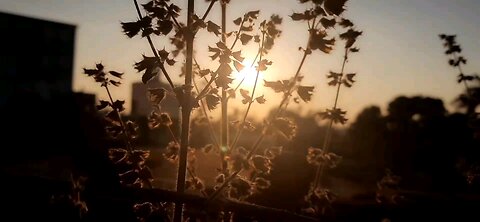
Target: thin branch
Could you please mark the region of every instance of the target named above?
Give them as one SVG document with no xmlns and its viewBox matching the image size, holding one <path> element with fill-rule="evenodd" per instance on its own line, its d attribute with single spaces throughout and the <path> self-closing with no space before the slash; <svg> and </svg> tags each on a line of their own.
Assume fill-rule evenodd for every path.
<svg viewBox="0 0 480 222">
<path fill-rule="evenodd" d="M 182 112 L 182 121 L 181 140 L 179 156 L 179 165 L 177 177 L 176 191 L 179 193 L 185 193 L 185 185 L 187 166 L 187 161 L 189 140 L 190 122 L 191 108 L 192 103 L 191 98 L 193 67 L 193 28 L 194 0 L 188 0 L 187 19 L 186 42 L 187 40 L 186 48 L 187 52 L 186 59 L 186 67 L 185 82 L 183 91 Z M 178 203 L 175 204 L 174 215 L 174 222 L 181 222 L 183 214 L 183 205 Z"/>
<path fill-rule="evenodd" d="M 210 120 L 209 117 L 208 112 L 207 114 L 205 104 L 203 100 L 203 99 L 198 100 L 200 101 L 202 112 L 206 119 L 208 124 L 211 138 L 218 150 L 220 150 L 220 146 L 217 138 L 215 135 L 215 133 L 213 125 Z M 195 80 L 195 78 L 193 78 L 193 80 L 194 86 L 197 92 L 197 94 L 199 90 Z"/>
<path fill-rule="evenodd" d="M 170 15 L 170 16 L 172 19 L 177 28 L 180 30 L 182 29 L 182 27 L 173 14 L 171 13 L 170 6 L 167 6 L 168 10 L 168 12 Z"/>
<path fill-rule="evenodd" d="M 245 14 L 244 16 L 241 23 L 239 27 L 235 38 L 233 43 L 232 44 L 230 48 L 230 50 L 233 50 L 234 47 L 240 37 L 240 33 L 241 35 L 243 25 L 247 18 L 247 17 Z"/>
<path fill-rule="evenodd" d="M 342 81 L 343 79 L 344 71 L 346 63 L 348 60 L 348 52 L 349 48 L 345 48 L 345 52 L 342 66 L 340 76 L 338 83 L 335 100 L 334 103 L 332 110 L 336 110 L 341 87 L 343 85 Z M 333 124 L 333 119 L 330 119 L 330 120 L 326 133 L 324 141 L 323 148 L 324 152 L 328 152 L 330 148 L 331 135 Z M 320 164 L 317 168 L 315 176 L 313 185 L 315 188 L 319 186 L 322 178 L 325 167 L 325 164 Z"/>
<path fill-rule="evenodd" d="M 201 19 L 203 20 L 201 21 L 205 21 L 206 18 L 210 12 L 216 1 L 219 1 L 217 0 L 212 0 L 209 5 L 207 9 Z"/>
<path fill-rule="evenodd" d="M 471 94 L 471 89 L 468 84 L 466 80 L 463 80 L 464 85 L 467 92 L 467 95 L 471 98 L 473 98 Z M 457 67 L 460 73 L 460 74 L 464 74 L 461 62 L 460 62 Z M 453 56 L 455 61 L 458 61 L 458 57 L 456 53 L 454 51 Z"/>
<path fill-rule="evenodd" d="M 206 85 L 202 91 L 200 92 L 199 93 L 195 99 L 195 101 L 199 101 L 200 99 L 204 97 L 210 88 L 211 84 L 216 80 L 216 76 L 218 72 L 218 70 L 216 71 L 212 74 L 212 76 L 210 80 Z"/>
<path fill-rule="evenodd" d="M 221 163 L 221 167 L 222 171 L 226 171 L 228 166 L 225 158 L 225 153 L 229 150 L 228 143 L 228 137 L 229 133 L 228 126 L 228 97 L 227 92 L 228 86 L 222 87 L 221 94 L 221 131 L 220 129 L 221 135 L 221 146 L 220 153 Z M 222 36 L 221 40 L 226 46 L 226 11 L 227 3 L 224 1 L 221 2 L 222 32 Z"/>
<path fill-rule="evenodd" d="M 162 62 L 154 45 L 152 40 L 151 39 L 150 35 L 147 35 L 146 37 L 150 46 L 151 49 L 154 55 L 159 62 L 158 63 L 162 72 L 167 80 L 172 90 L 172 92 L 175 88 L 175 87 L 171 79 Z M 138 0 L 134 0 L 134 2 L 139 19 L 142 20 L 143 18 L 142 14 L 141 13 L 139 5 L 137 1 Z"/>
<path fill-rule="evenodd" d="M 125 142 L 129 151 L 133 151 L 132 145 L 131 145 L 130 141 L 130 137 L 123 121 L 121 117 L 120 111 L 116 108 L 114 108 L 114 110 L 119 120 L 119 122 L 123 132 Z M 111 104 L 114 104 L 114 101 L 109 89 L 107 85 L 105 85 L 104 88 L 105 88 L 110 100 Z"/>
<path fill-rule="evenodd" d="M 238 132 L 236 134 L 234 141 L 232 142 L 231 149 L 235 149 L 236 143 L 237 145 L 238 140 L 243 132 L 246 120 L 252 105 L 254 103 L 255 99 L 254 99 L 258 81 L 260 71 L 257 67 L 257 71 L 255 80 L 252 92 L 250 96 L 251 100 L 248 105 L 241 123 L 239 126 Z M 259 61 L 262 61 L 263 55 L 262 51 L 263 51 L 264 44 L 265 38 L 265 32 L 266 31 L 262 30 L 262 40 L 261 45 L 259 51 Z"/>
<path fill-rule="evenodd" d="M 252 68 L 256 62 L 257 59 L 260 54 L 260 50 L 259 50 L 256 55 L 250 66 L 250 68 Z M 240 82 L 235 88 L 234 91 L 236 92 L 242 84 L 246 78 L 246 76 L 244 76 Z"/>
<path fill-rule="evenodd" d="M 271 119 L 274 120 L 276 119 L 280 112 L 280 110 L 288 99 L 289 99 L 292 92 L 296 83 L 301 70 L 303 66 L 307 56 L 312 53 L 309 53 L 309 47 L 310 37 L 309 37 L 307 46 L 301 61 L 297 70 L 293 78 L 293 81 L 287 93 L 284 94 L 284 97 L 279 106 L 277 112 L 273 115 Z M 270 121 L 263 127 L 262 132 L 250 150 L 247 156 L 247 160 L 249 160 L 257 150 L 260 145 L 263 141 L 269 128 L 271 127 L 272 121 Z M 225 180 L 221 187 L 223 189 L 218 189 L 210 196 L 209 201 L 212 201 L 235 177 L 230 177 L 226 180 Z M 239 172 L 234 172 L 238 175 L 241 171 L 240 169 Z"/>
</svg>

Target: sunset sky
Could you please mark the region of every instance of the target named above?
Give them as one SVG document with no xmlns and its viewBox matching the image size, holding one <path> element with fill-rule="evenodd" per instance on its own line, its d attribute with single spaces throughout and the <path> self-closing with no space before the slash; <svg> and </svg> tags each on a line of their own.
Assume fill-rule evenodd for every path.
<svg viewBox="0 0 480 222">
<path fill-rule="evenodd" d="M 377 105 L 383 108 L 397 95 L 421 95 L 442 98 L 448 109 L 453 111 L 452 100 L 463 90 L 463 86 L 456 83 L 456 71 L 448 66 L 443 47 L 438 37 L 438 33 L 456 34 L 464 50 L 463 54 L 470 61 L 464 69 L 467 74 L 479 72 L 480 68 L 480 0 L 350 0 L 345 16 L 353 21 L 364 33 L 357 44 L 361 51 L 352 57 L 346 68 L 348 72 L 358 72 L 357 81 L 353 88 L 343 90 L 340 99 L 340 107 L 348 111 L 347 118 L 354 119 L 357 113 L 368 105 Z M 113 93 L 118 97 L 130 102 L 131 82 L 140 81 L 141 76 L 133 68 L 133 64 L 141 59 L 142 54 L 151 55 L 147 41 L 138 37 L 131 39 L 122 34 L 120 22 L 136 20 L 136 13 L 132 1 L 106 0 L 17 0 L 13 1 L 0 1 L 0 11 L 72 24 L 77 26 L 73 90 L 99 93 L 99 98 L 105 98 L 103 92 L 93 81 L 82 74 L 82 67 L 90 67 L 101 61 L 108 68 L 127 73 L 124 85 Z M 294 0 L 232 0 L 228 10 L 228 28 L 231 32 L 235 27 L 231 21 L 249 10 L 261 9 L 260 19 L 266 19 L 273 13 L 283 16 L 282 35 L 271 52 L 266 58 L 273 61 L 272 67 L 264 75 L 267 80 L 285 79 L 292 76 L 297 68 L 302 55 L 297 48 L 305 45 L 308 38 L 306 24 L 292 21 L 288 16 L 295 12 L 301 12 L 306 7 Z M 304 85 L 312 85 L 316 87 L 313 101 L 307 106 L 302 106 L 303 111 L 324 109 L 330 106 L 334 99 L 334 89 L 327 86 L 325 77 L 329 70 L 339 71 L 342 57 L 341 52 L 342 45 L 337 45 L 337 50 L 329 56 L 317 51 L 308 59 L 301 73 L 305 76 Z M 205 67 L 209 67 L 209 58 L 205 56 L 207 45 L 212 45 L 219 39 L 203 30 L 197 37 L 196 48 L 197 58 Z M 267 105 L 262 106 L 254 105 L 254 113 L 264 113 L 265 106 L 274 106 L 279 101 L 270 90 L 261 88 L 258 95 L 266 94 Z M 220 24 L 219 19 L 220 10 L 216 4 L 207 20 L 211 20 Z M 197 2 L 197 14 L 203 14 L 206 7 L 206 2 L 202 0 Z M 160 37 L 154 41 L 159 50 L 169 43 Z M 244 50 L 244 55 L 253 57 L 255 49 L 251 46 Z M 178 76 L 179 69 L 170 70 L 176 82 L 180 83 Z M 178 3 L 181 8 L 185 8 L 186 1 L 172 1 Z M 185 20 L 185 16 L 178 19 Z"/>
</svg>

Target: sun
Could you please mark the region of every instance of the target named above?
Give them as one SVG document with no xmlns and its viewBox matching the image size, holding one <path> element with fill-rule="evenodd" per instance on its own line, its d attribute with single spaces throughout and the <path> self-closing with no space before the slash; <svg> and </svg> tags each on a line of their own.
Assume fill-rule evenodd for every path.
<svg viewBox="0 0 480 222">
<path fill-rule="evenodd" d="M 236 88 L 236 86 L 241 83 L 240 88 L 248 89 L 249 90 L 253 89 L 255 83 L 257 72 L 256 68 L 254 67 L 257 65 L 251 66 L 252 62 L 251 60 L 245 59 L 242 63 L 246 66 L 239 72 L 235 72 L 234 75 L 234 79 L 233 84 Z M 263 73 L 261 72 L 260 71 L 257 83 L 257 88 L 262 85 L 263 85 Z"/>
</svg>

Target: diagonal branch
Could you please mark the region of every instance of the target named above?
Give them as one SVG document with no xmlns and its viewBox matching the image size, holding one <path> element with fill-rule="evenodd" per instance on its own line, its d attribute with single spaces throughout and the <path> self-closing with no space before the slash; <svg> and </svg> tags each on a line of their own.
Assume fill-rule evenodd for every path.
<svg viewBox="0 0 480 222">
<path fill-rule="evenodd" d="M 175 88 L 175 87 L 171 79 L 160 58 L 156 49 L 150 36 L 151 35 L 147 35 L 146 37 L 149 43 L 151 49 L 154 55 L 159 62 L 159 65 L 161 70 L 168 82 L 172 90 L 172 92 Z M 139 5 L 137 0 L 134 0 L 134 2 L 139 19 L 142 20 L 143 17 L 141 13 Z"/>
</svg>

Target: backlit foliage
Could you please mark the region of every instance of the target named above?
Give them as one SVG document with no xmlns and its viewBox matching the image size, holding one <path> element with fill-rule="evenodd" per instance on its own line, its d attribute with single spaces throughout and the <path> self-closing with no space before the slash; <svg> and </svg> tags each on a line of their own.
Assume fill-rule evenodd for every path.
<svg viewBox="0 0 480 222">
<path fill-rule="evenodd" d="M 228 32 L 218 23 L 208 19 L 208 14 L 215 3 L 227 8 L 229 1 L 206 1 L 210 4 L 204 15 L 192 14 L 186 23 L 179 22 L 181 9 L 169 0 L 151 0 L 141 6 L 134 0 L 139 20 L 121 23 L 124 34 L 131 38 L 138 37 L 147 39 L 153 55 L 142 55 L 142 59 L 134 64 L 134 68 L 142 75 L 142 80 L 145 84 L 161 73 L 169 82 L 171 89 L 159 88 L 148 88 L 147 96 L 153 109 L 148 118 L 148 125 L 150 129 L 161 128 L 169 129 L 171 140 L 165 148 L 164 158 L 182 166 L 182 159 L 186 161 L 186 178 L 181 178 L 184 172 L 179 171 L 178 181 L 185 181 L 185 188 L 207 198 L 207 203 L 221 199 L 232 199 L 242 201 L 270 187 L 271 183 L 267 178 L 275 167 L 275 158 L 282 154 L 283 147 L 279 146 L 272 147 L 263 145 L 263 140 L 272 136 L 279 136 L 287 141 L 294 139 L 297 133 L 297 127 L 295 122 L 281 115 L 291 100 L 297 103 L 312 101 L 315 89 L 312 85 L 302 84 L 303 77 L 300 73 L 306 58 L 316 53 L 329 54 L 341 40 L 345 43 L 344 65 L 339 73 L 330 72 L 328 85 L 338 87 L 337 96 L 341 85 L 351 87 L 355 81 L 355 73 L 344 74 L 344 67 L 349 55 L 360 50 L 354 46 L 362 32 L 355 29 L 353 22 L 343 17 L 347 0 L 302 0 L 298 1 L 307 8 L 302 12 L 295 12 L 287 18 L 291 19 L 305 25 L 305 34 L 309 37 L 304 47 L 298 47 L 303 56 L 296 72 L 288 79 L 278 80 L 273 77 L 263 82 L 259 82 L 259 75 L 277 64 L 268 57 L 282 31 L 281 27 L 284 18 L 275 14 L 263 19 L 260 10 L 249 11 L 233 20 L 235 31 Z M 104 117 L 108 125 L 106 129 L 112 136 L 123 141 L 123 146 L 110 149 L 109 156 L 118 169 L 118 174 L 122 183 L 128 186 L 151 188 L 153 177 L 145 163 L 150 151 L 136 149 L 133 142 L 138 136 L 137 126 L 132 121 L 124 122 L 120 114 L 124 110 L 122 101 L 114 101 L 110 95 L 109 86 L 119 86 L 122 73 L 113 71 L 105 72 L 102 64 L 97 64 L 95 69 L 85 69 L 85 74 L 91 76 L 108 92 L 110 101 L 100 101 L 99 110 L 111 109 Z M 203 147 L 191 147 L 188 143 L 188 127 L 182 126 L 182 136 L 183 140 L 176 138 L 171 128 L 174 122 L 162 107 L 163 102 L 168 94 L 175 95 L 183 111 L 183 116 L 191 110 L 200 110 L 209 127 L 211 143 Z M 230 131 L 222 129 L 219 142 L 209 116 L 210 111 L 220 107 L 224 109 L 229 100 L 240 100 L 246 108 L 238 120 L 227 120 L 225 116 L 221 118 L 222 123 L 230 122 L 234 129 L 229 141 L 225 144 L 223 139 Z M 257 88 L 262 84 L 282 98 L 277 110 L 260 125 L 254 125 L 247 120 L 252 106 L 264 104 L 270 100 L 264 95 L 256 95 Z M 218 155 L 222 165 L 216 168 L 215 187 L 207 187 L 202 179 L 197 176 L 197 156 L 198 152 L 213 153 Z M 305 200 L 309 206 L 306 212 L 321 214 L 335 196 L 328 189 L 317 186 L 319 181 L 314 181 L 312 188 L 307 193 Z M 215 44 L 205 46 L 214 68 L 204 68 L 190 54 L 195 36 L 199 32 L 208 32 L 213 39 L 218 39 Z M 306 161 L 320 168 L 326 166 L 333 168 L 339 164 L 341 157 L 328 151 L 328 145 L 321 148 L 309 148 Z M 141 222 L 153 214 L 167 215 L 167 203 L 156 204 L 147 202 L 137 204 L 133 207 Z M 256 70 L 255 84 L 250 89 L 242 85 L 243 79 L 237 86 L 233 85 L 233 74 L 249 66 Z M 337 98 L 333 108 L 319 114 L 323 119 L 327 119 L 334 123 L 346 123 L 345 111 L 337 108 Z M 165 67 L 180 64 L 182 68 L 181 77 L 186 80 L 184 85 L 174 85 Z M 252 147 L 242 147 L 237 143 L 245 130 L 252 131 L 257 129 L 259 133 Z M 242 50 L 246 45 L 258 49 L 253 63 L 247 64 Z M 173 50 L 168 51 L 164 45 L 162 50 L 157 50 L 153 39 L 155 35 L 168 40 L 173 46 Z M 229 220 L 229 212 L 222 212 L 223 220 Z M 334 36 L 334 30 L 342 30 L 341 34 Z M 174 60 L 181 55 L 185 56 L 187 62 L 181 59 Z M 181 211 L 181 205 L 177 204 L 175 212 Z M 180 221 L 176 213 L 173 220 Z M 188 123 L 191 119 L 182 119 Z"/>
</svg>

